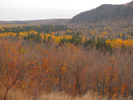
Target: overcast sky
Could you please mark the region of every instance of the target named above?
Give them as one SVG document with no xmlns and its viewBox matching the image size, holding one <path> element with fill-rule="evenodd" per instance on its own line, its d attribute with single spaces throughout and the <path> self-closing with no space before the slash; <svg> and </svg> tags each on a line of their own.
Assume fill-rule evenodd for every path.
<svg viewBox="0 0 133 100">
<path fill-rule="evenodd" d="M 92 1 L 86 0 L 0 0 L 0 20 L 28 20 L 45 19 L 63 18 L 71 18 L 77 14 L 84 11 L 90 10 L 99 6 L 102 4 L 123 4 L 133 1 L 131 0 L 97 0 L 90 0 Z"/>
</svg>

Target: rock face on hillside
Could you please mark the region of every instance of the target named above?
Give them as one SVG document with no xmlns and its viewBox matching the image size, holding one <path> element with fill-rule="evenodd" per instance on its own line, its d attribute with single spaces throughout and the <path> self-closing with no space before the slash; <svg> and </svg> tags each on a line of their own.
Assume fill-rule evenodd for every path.
<svg viewBox="0 0 133 100">
<path fill-rule="evenodd" d="M 113 21 L 128 20 L 133 20 L 133 9 L 132 4 L 133 6 L 133 1 L 125 5 L 117 5 L 105 4 L 100 6 L 95 9 L 88 11 L 83 12 L 73 17 L 70 21 L 72 23 L 94 23 L 108 21 Z"/>
</svg>

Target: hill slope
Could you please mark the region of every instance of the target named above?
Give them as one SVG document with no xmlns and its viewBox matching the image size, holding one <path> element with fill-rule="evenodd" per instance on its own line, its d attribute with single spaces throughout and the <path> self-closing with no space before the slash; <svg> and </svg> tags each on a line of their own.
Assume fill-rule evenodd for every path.
<svg viewBox="0 0 133 100">
<path fill-rule="evenodd" d="M 70 22 L 73 23 L 87 23 L 85 22 L 92 23 L 100 22 L 109 21 L 118 21 L 123 19 L 124 20 L 129 20 L 133 19 L 133 11 L 132 2 L 126 5 L 117 5 L 105 4 L 100 6 L 95 9 L 88 11 L 83 12 L 73 17 Z"/>
<path fill-rule="evenodd" d="M 133 1 L 128 3 L 125 5 L 132 6 L 133 6 Z"/>
</svg>

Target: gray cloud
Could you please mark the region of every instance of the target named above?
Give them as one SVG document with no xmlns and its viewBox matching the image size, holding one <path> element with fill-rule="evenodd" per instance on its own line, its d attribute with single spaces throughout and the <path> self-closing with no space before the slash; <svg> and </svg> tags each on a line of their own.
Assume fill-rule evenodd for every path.
<svg viewBox="0 0 133 100">
<path fill-rule="evenodd" d="M 47 19 L 62 18 L 71 18 L 75 15 L 81 12 L 82 11 L 84 10 L 75 10 L 59 9 L 0 9 L 1 17 L 0 15 L 0 20 L 28 20 L 43 19 Z"/>
</svg>

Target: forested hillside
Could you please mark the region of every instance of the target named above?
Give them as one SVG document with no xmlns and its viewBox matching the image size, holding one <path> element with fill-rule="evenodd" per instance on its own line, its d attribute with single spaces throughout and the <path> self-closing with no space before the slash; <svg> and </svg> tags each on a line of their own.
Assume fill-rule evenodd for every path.
<svg viewBox="0 0 133 100">
<path fill-rule="evenodd" d="M 117 5 L 105 4 L 103 5 L 102 5 L 96 8 L 89 11 L 86 11 L 79 14 L 73 17 L 70 21 L 72 23 L 96 23 L 100 22 L 113 21 L 128 20 L 126 21 L 133 20 L 132 17 L 133 19 L 133 8 L 130 4 L 128 5 Z"/>
</svg>

